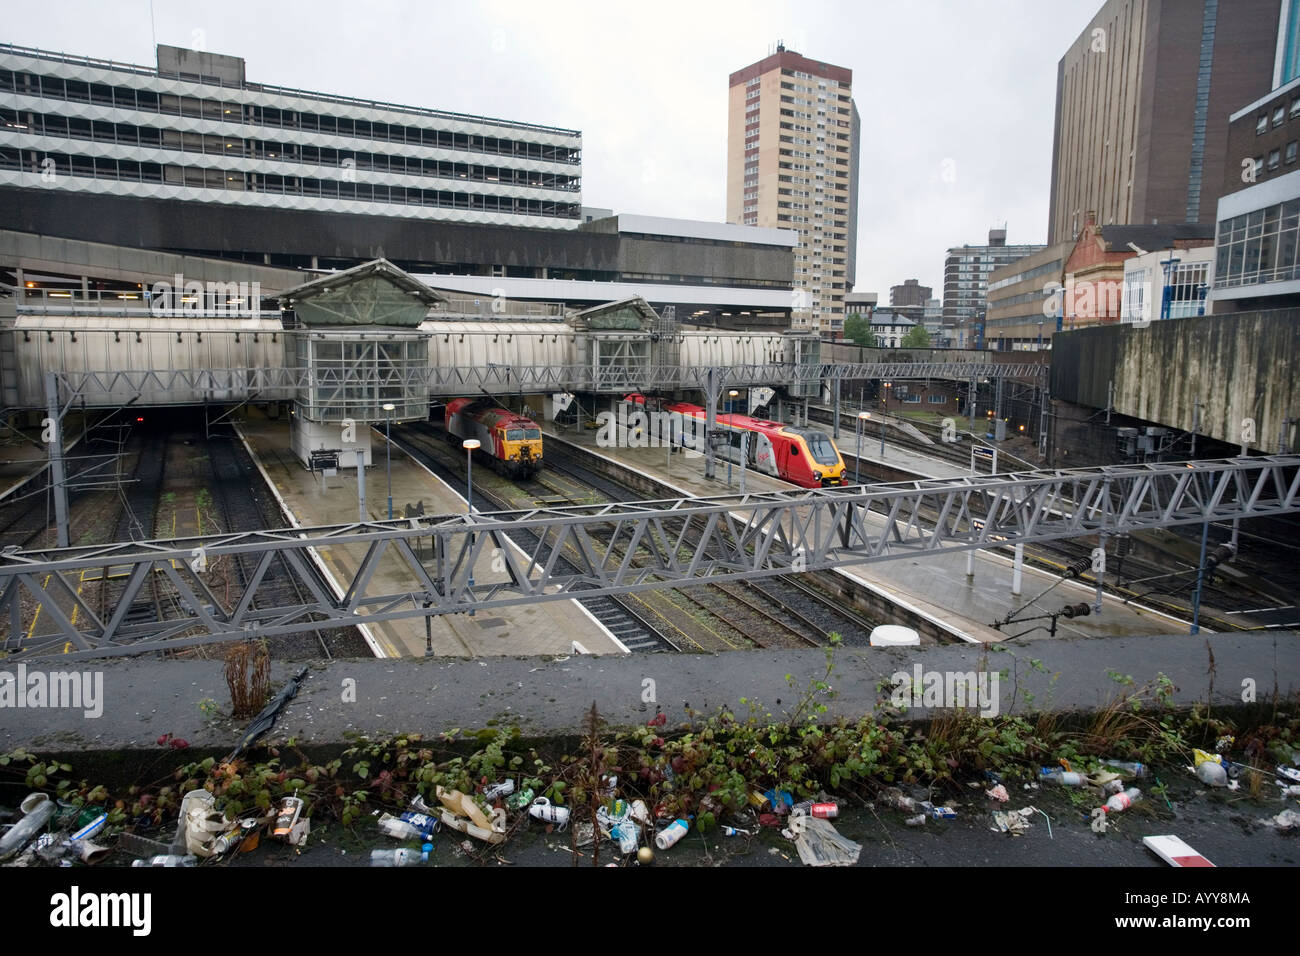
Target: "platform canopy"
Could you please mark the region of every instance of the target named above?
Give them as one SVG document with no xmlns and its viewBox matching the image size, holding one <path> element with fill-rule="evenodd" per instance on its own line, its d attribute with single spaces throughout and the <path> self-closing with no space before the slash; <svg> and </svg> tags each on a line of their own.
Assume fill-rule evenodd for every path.
<svg viewBox="0 0 1300 956">
<path fill-rule="evenodd" d="M 357 326 L 389 328 L 419 326 L 433 306 L 447 302 L 447 298 L 382 257 L 340 272 L 329 274 L 281 293 L 278 298 L 282 308 L 293 310 L 301 323 L 306 327 Z"/>
<path fill-rule="evenodd" d="M 613 330 L 632 331 L 647 331 L 653 327 L 659 317 L 652 307 L 641 296 L 634 296 L 621 300 L 602 304 L 576 312 L 571 317 L 576 328 L 597 331 Z"/>
</svg>

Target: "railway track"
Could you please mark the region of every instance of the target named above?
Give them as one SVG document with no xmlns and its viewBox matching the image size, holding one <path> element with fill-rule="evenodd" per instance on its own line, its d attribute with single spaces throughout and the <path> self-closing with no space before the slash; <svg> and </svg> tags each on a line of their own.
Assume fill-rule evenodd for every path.
<svg viewBox="0 0 1300 956">
<path fill-rule="evenodd" d="M 771 597 L 773 592 L 761 592 L 732 584 L 711 583 L 692 588 L 673 589 L 651 600 L 655 614 L 653 626 L 674 628 L 688 649 L 725 650 L 753 647 L 792 648 L 823 645 L 835 631 L 854 643 L 866 644 L 872 624 L 836 605 L 835 600 L 813 588 L 787 589 L 783 595 L 797 594 L 797 603 L 814 608 L 808 615 L 797 613 Z M 529 508 L 549 501 L 539 493 L 558 492 L 566 497 L 564 503 L 583 503 L 600 500 L 621 502 L 639 500 L 639 495 L 614 480 L 586 469 L 557 442 L 548 443 L 545 469 L 535 478 L 515 485 L 520 491 L 493 499 L 496 506 L 507 509 Z M 417 428 L 435 448 L 438 432 L 433 426 L 420 422 Z M 646 607 L 645 619 L 651 607 L 644 599 L 638 598 Z"/>
<path fill-rule="evenodd" d="M 574 598 L 630 650 L 642 653 L 710 650 L 676 622 L 670 620 L 651 606 L 639 594 Z M 459 455 L 449 449 L 439 432 L 427 423 L 408 423 L 394 428 L 395 436 L 407 451 L 439 477 L 457 487 L 464 476 L 448 463 L 450 455 L 459 465 Z M 489 492 L 480 481 L 473 489 L 472 507 L 483 511 L 510 510 L 535 506 L 536 502 L 519 496 L 501 497 Z M 531 555 L 540 543 L 535 535 L 524 531 L 509 531 L 507 536 Z M 561 555 L 556 562 L 568 571 L 576 571 L 576 567 Z M 552 487 L 532 479 L 536 487 L 552 494 Z"/>
</svg>

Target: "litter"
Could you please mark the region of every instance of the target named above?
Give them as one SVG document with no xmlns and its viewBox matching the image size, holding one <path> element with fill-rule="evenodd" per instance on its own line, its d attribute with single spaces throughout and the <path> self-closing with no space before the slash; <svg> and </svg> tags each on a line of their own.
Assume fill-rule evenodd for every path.
<svg viewBox="0 0 1300 956">
<path fill-rule="evenodd" d="M 224 762 L 228 763 L 233 760 L 271 729 L 277 720 L 281 711 L 297 693 L 308 672 L 308 668 L 304 666 L 252 720 L 233 751 L 226 757 Z"/>
<path fill-rule="evenodd" d="M 1173 835 L 1145 836 L 1142 843 L 1168 864 L 1174 867 L 1214 867 L 1213 863 L 1198 853 L 1180 838 Z"/>
<path fill-rule="evenodd" d="M 192 867 L 198 865 L 198 858 L 192 855 L 170 854 L 163 854 L 144 859 L 133 860 L 132 867 Z"/>
<path fill-rule="evenodd" d="M 1076 787 L 1081 787 L 1086 785 L 1088 781 L 1084 774 L 1064 770 L 1060 768 L 1041 767 L 1039 777 L 1040 782 L 1048 782 L 1063 786 Z"/>
<path fill-rule="evenodd" d="M 1004 785 L 999 784 L 991 789 L 985 791 L 986 796 L 999 802 L 1006 803 L 1009 799 L 1009 795 Z"/>
<path fill-rule="evenodd" d="M 990 827 L 994 832 L 1011 833 L 1016 836 L 1031 827 L 1032 823 L 1029 819 L 1036 809 L 1031 806 L 1020 810 L 1006 811 L 992 811 L 994 826 Z"/>
<path fill-rule="evenodd" d="M 1123 775 L 1141 779 L 1147 775 L 1147 766 L 1139 762 L 1130 762 L 1113 759 L 1102 760 L 1102 764 L 1114 770 Z"/>
<path fill-rule="evenodd" d="M 1300 826 L 1300 814 L 1293 810 L 1288 809 L 1281 812 L 1275 816 L 1261 821 L 1264 825 L 1276 828 L 1282 830 L 1288 830 Z"/>
<path fill-rule="evenodd" d="M 166 855 L 169 849 L 168 845 L 154 840 L 143 837 L 137 834 L 127 832 L 118 836 L 117 848 L 136 857 L 149 857 L 161 855 Z"/>
<path fill-rule="evenodd" d="M 1278 765 L 1275 771 L 1276 775 L 1297 784 L 1300 784 L 1300 767 L 1283 765 Z"/>
<path fill-rule="evenodd" d="M 492 844 L 499 844 L 505 840 L 506 812 L 503 808 L 493 809 L 490 819 L 471 797 L 456 790 L 446 790 L 439 784 L 434 792 L 444 808 L 440 817 L 442 824 L 463 833 Z M 567 822 L 567 808 L 556 808 L 566 810 L 565 818 Z M 530 811 L 536 809 L 536 804 Z"/>
<path fill-rule="evenodd" d="M 561 830 L 569 823 L 570 811 L 568 807 L 553 805 L 547 797 L 537 797 L 529 809 L 529 816 L 540 821 L 556 824 Z"/>
<path fill-rule="evenodd" d="M 891 787 L 881 791 L 876 800 L 877 805 L 908 812 L 915 810 L 917 806 L 916 801 L 905 795 L 899 788 Z"/>
<path fill-rule="evenodd" d="M 43 793 L 35 793 L 28 796 L 22 803 L 21 807 L 24 812 L 22 819 L 0 838 L 0 860 L 6 859 L 14 855 L 44 828 L 54 814 L 57 807 L 56 803 Z"/>
<path fill-rule="evenodd" d="M 400 867 L 420 865 L 423 861 L 420 852 L 410 849 L 377 849 L 371 851 L 370 862 L 370 867 Z"/>
<path fill-rule="evenodd" d="M 1131 807 L 1133 803 L 1141 801 L 1142 797 L 1141 791 L 1137 788 L 1130 788 L 1123 792 L 1112 795 L 1107 801 L 1103 809 L 1108 813 L 1120 812 Z"/>
<path fill-rule="evenodd" d="M 829 820 L 796 813 L 791 816 L 789 827 L 794 836 L 795 845 L 801 860 L 806 866 L 847 866 L 856 864 L 861 850 L 861 845 L 842 836 Z"/>
<path fill-rule="evenodd" d="M 1221 764 L 1209 760 L 1198 763 L 1195 769 L 1195 774 L 1200 781 L 1211 787 L 1224 787 L 1228 785 L 1228 774 Z"/>
<path fill-rule="evenodd" d="M 655 836 L 654 841 L 657 848 L 662 851 L 669 849 L 679 841 L 689 830 L 689 821 L 678 817 L 669 826 L 662 830 Z"/>
<path fill-rule="evenodd" d="M 924 812 L 908 818 L 904 820 L 904 824 L 911 827 L 922 826 L 926 823 L 927 818 Z"/>
</svg>

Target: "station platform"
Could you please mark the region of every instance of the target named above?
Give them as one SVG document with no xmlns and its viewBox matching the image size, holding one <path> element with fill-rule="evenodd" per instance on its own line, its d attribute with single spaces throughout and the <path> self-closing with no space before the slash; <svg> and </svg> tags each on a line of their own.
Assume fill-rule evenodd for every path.
<svg viewBox="0 0 1300 956">
<path fill-rule="evenodd" d="M 49 451 L 41 440 L 42 428 L 0 428 L 0 501 L 4 501 L 17 489 L 49 463 Z M 70 412 L 64 419 L 64 452 L 67 457 L 84 437 L 84 427 L 79 413 Z"/>
<path fill-rule="evenodd" d="M 576 641 L 591 654 L 625 654 L 630 652 L 576 601 L 557 601 L 494 609 L 471 616 L 464 613 L 429 617 L 434 657 L 461 657 L 569 655 Z M 290 427 L 287 420 L 268 420 L 252 411 L 239 427 L 240 435 L 284 507 L 301 527 L 357 521 L 360 513 L 355 468 L 340 469 L 334 478 L 307 470 L 290 450 Z M 394 445 L 392 449 L 392 490 L 395 516 L 403 513 L 406 505 L 422 502 L 427 515 L 464 512 L 465 499 Z M 423 657 L 426 649 L 425 618 L 381 622 L 363 627 L 384 657 Z M 366 511 L 371 520 L 387 519 L 387 486 L 382 429 L 373 436 L 373 464 L 366 473 Z M 396 557 L 382 561 L 372 580 L 389 593 L 417 590 L 416 580 Z M 365 549 L 333 548 L 322 556 L 336 586 L 362 563 Z M 494 572 L 486 555 L 474 569 L 475 580 L 489 582 L 505 574 Z"/>
<path fill-rule="evenodd" d="M 975 552 L 973 577 L 966 576 L 966 553 L 941 553 L 921 559 L 909 557 L 835 570 L 839 573 L 936 625 L 961 640 L 976 643 L 997 643 L 1043 622 L 1007 626 L 1002 632 L 990 626 L 1056 584 L 1050 595 L 1020 617 L 1055 612 L 1068 603 L 1095 603 L 1095 588 L 1024 565 L 1020 596 L 1012 595 L 1013 560 L 996 553 Z M 549 433 L 669 485 L 684 497 L 739 493 L 740 468 L 732 464 L 730 485 L 726 461 L 716 462 L 717 479 L 709 480 L 704 477 L 704 458 L 677 452 L 670 456 L 666 448 L 597 448 L 596 430 L 560 429 L 548 422 L 544 426 Z M 1058 618 L 1057 637 L 1139 636 L 1176 633 L 1187 624 L 1155 610 L 1138 607 L 1107 594 L 1100 615 L 1073 619 Z M 746 491 L 790 491 L 795 485 L 746 469 Z M 884 517 L 872 514 L 869 520 L 884 528 Z M 1048 637 L 1045 629 L 1028 634 L 1025 638 Z M 869 454 L 864 440 L 864 455 Z"/>
</svg>

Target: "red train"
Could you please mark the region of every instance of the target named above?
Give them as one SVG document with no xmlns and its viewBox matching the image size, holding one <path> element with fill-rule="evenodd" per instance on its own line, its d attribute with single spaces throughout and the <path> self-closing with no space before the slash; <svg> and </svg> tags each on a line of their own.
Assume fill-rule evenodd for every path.
<svg viewBox="0 0 1300 956">
<path fill-rule="evenodd" d="M 542 433 L 538 425 L 530 419 L 512 412 L 487 399 L 457 398 L 448 402 L 445 411 L 445 426 L 449 442 L 459 447 L 465 439 L 476 438 L 481 442 L 479 457 L 486 459 L 494 470 L 511 478 L 529 477 L 541 469 L 543 457 Z"/>
<path fill-rule="evenodd" d="M 737 414 L 721 414 L 716 416 L 716 427 L 727 439 L 718 448 L 719 457 L 739 462 L 743 433 L 749 436 L 745 442 L 748 467 L 807 488 L 846 485 L 844 463 L 834 443 L 825 432 L 813 427 L 798 427 Z M 662 405 L 663 411 L 702 422 L 706 417 L 706 410 L 701 406 L 683 402 L 669 402 Z"/>
</svg>

